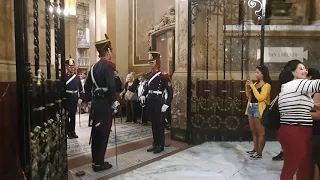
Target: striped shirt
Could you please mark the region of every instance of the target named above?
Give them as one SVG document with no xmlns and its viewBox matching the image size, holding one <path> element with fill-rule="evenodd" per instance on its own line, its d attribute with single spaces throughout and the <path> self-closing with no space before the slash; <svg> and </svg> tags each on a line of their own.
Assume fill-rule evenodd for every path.
<svg viewBox="0 0 320 180">
<path fill-rule="evenodd" d="M 298 80 L 293 80 L 281 86 L 281 90 L 278 101 L 280 116 L 280 124 L 295 125 L 308 126 L 312 126 L 313 122 L 310 112 L 314 105 L 313 100 L 311 97 L 312 93 L 320 92 L 320 80 L 308 80 L 296 79 Z"/>
</svg>

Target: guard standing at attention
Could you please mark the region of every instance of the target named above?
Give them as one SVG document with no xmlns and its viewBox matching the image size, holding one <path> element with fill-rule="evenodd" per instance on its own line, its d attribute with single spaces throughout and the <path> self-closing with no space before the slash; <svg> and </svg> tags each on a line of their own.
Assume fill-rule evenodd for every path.
<svg viewBox="0 0 320 180">
<path fill-rule="evenodd" d="M 92 165 L 93 170 L 95 172 L 109 169 L 113 166 L 107 162 L 104 162 L 104 158 L 107 147 L 112 124 L 112 116 L 114 111 L 117 107 L 117 101 L 115 101 L 116 96 L 115 75 L 114 76 L 115 68 L 115 64 L 111 60 L 111 56 L 112 50 L 111 43 L 107 35 L 105 35 L 107 39 L 96 42 L 95 46 L 99 54 L 100 60 L 92 66 L 88 74 L 88 77 L 85 83 L 85 96 L 84 103 L 92 100 L 90 118 L 90 123 L 92 127 L 91 136 L 90 141 L 91 139 Z"/>
<path fill-rule="evenodd" d="M 70 58 L 69 60 L 66 60 L 67 69 L 66 84 L 66 109 L 68 113 L 67 124 L 67 134 L 69 139 L 78 138 L 77 133 L 76 135 L 75 130 L 76 114 L 78 105 L 79 95 L 83 90 L 83 89 L 80 78 L 75 72 L 75 67 L 74 60 Z"/>
<path fill-rule="evenodd" d="M 141 103 L 147 102 L 147 113 L 150 120 L 152 124 L 153 138 L 153 146 L 146 151 L 151 152 L 155 154 L 162 152 L 164 150 L 165 142 L 165 132 L 164 125 L 165 127 L 164 117 L 162 113 L 165 113 L 171 104 L 173 96 L 173 90 L 169 74 L 162 73 L 160 69 L 161 65 L 160 58 L 160 53 L 155 51 L 151 51 L 151 47 L 149 50 L 149 63 L 151 67 L 151 72 L 147 76 L 147 83 L 144 90 L 143 94 L 140 98 Z M 167 93 L 167 100 L 164 99 L 163 94 L 166 89 Z"/>
</svg>

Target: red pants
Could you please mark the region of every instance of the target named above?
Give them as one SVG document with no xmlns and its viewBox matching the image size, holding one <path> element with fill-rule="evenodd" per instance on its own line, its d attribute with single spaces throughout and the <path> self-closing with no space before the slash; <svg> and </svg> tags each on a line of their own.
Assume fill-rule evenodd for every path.
<svg viewBox="0 0 320 180">
<path fill-rule="evenodd" d="M 297 171 L 297 180 L 312 180 L 312 174 L 313 169 L 312 162 L 312 127 L 299 126 L 281 125 L 279 132 L 278 137 L 283 149 L 284 153 L 284 163 L 281 175 L 279 180 L 293 180 L 293 176 Z"/>
</svg>

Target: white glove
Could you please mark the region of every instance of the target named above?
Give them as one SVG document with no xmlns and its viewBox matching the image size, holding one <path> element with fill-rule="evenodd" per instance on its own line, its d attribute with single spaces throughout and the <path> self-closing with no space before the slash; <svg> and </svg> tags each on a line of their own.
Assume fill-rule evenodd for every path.
<svg viewBox="0 0 320 180">
<path fill-rule="evenodd" d="M 118 106 L 120 106 L 120 103 L 117 101 L 115 101 L 112 106 L 113 111 L 114 109 L 113 114 L 116 114 L 118 111 Z"/>
<path fill-rule="evenodd" d="M 78 104 L 81 104 L 82 103 L 82 99 L 78 99 Z"/>
<path fill-rule="evenodd" d="M 163 112 L 167 112 L 165 111 L 167 110 L 169 106 L 165 104 L 161 107 L 161 111 Z"/>
<path fill-rule="evenodd" d="M 146 97 L 145 96 L 141 96 L 139 99 L 142 104 L 146 103 L 145 102 Z"/>
<path fill-rule="evenodd" d="M 117 107 L 121 104 L 117 101 L 115 101 L 112 106 L 113 109 L 117 109 Z"/>
</svg>

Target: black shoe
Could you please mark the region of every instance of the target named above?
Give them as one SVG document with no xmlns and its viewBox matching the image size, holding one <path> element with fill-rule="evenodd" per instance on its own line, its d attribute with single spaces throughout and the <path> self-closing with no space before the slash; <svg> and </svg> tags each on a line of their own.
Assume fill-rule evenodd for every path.
<svg viewBox="0 0 320 180">
<path fill-rule="evenodd" d="M 152 152 L 155 154 L 162 153 L 160 152 L 164 151 L 164 147 L 162 146 L 157 146 L 155 150 Z"/>
<path fill-rule="evenodd" d="M 260 155 L 257 153 L 256 153 L 250 156 L 250 158 L 251 160 L 255 160 L 262 159 L 262 155 Z"/>
<path fill-rule="evenodd" d="M 67 133 L 68 139 L 74 139 L 74 137 L 72 133 Z"/>
<path fill-rule="evenodd" d="M 147 149 L 147 152 L 152 152 L 156 150 L 156 146 L 152 146 L 151 148 Z"/>
<path fill-rule="evenodd" d="M 96 172 L 107 170 L 113 167 L 112 166 L 112 165 L 107 162 L 104 162 L 104 165 L 99 165 L 93 164 L 92 167 L 93 171 Z"/>
<path fill-rule="evenodd" d="M 283 151 L 281 151 L 278 155 L 272 158 L 273 161 L 280 161 L 284 160 L 283 157 Z"/>
<path fill-rule="evenodd" d="M 72 132 L 73 139 L 74 138 L 78 138 L 78 135 L 74 132 Z"/>
<path fill-rule="evenodd" d="M 257 152 L 254 150 L 250 150 L 252 151 L 246 151 L 246 154 L 251 155 L 253 155 Z"/>
</svg>

